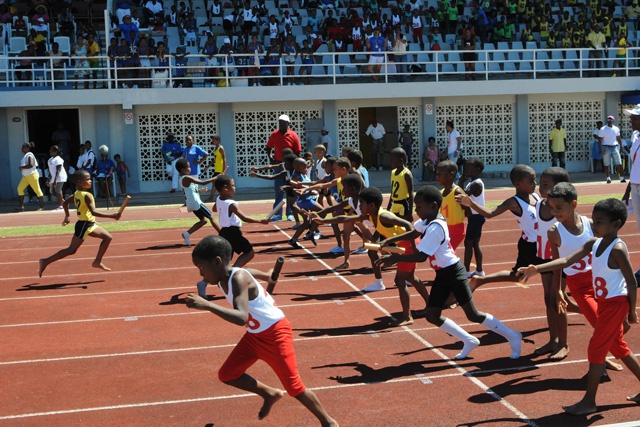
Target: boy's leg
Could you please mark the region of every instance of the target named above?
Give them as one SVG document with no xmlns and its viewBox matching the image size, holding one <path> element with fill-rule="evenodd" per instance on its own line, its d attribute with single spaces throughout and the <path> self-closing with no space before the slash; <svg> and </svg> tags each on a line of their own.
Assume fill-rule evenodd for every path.
<svg viewBox="0 0 640 427">
<path fill-rule="evenodd" d="M 273 405 L 284 396 L 284 391 L 282 390 L 271 387 L 257 380 L 245 373 L 236 379 L 223 381 L 226 384 L 259 395 L 265 400 L 258 414 L 258 418 L 261 419 L 265 418 L 269 413 Z"/>
<path fill-rule="evenodd" d="M 57 252 L 49 257 L 40 259 L 39 262 L 39 277 L 41 277 L 47 266 L 54 262 L 76 253 L 77 249 L 83 244 L 84 240 L 74 235 L 70 244 L 68 247 Z"/>
<path fill-rule="evenodd" d="M 467 238 L 465 238 L 464 243 L 464 247 L 465 251 L 464 252 L 464 266 L 468 273 L 471 273 L 471 269 L 470 266 L 473 255 L 474 244 L 475 242 L 474 240 Z"/>
<path fill-rule="evenodd" d="M 633 352 L 627 356 L 622 358 L 622 362 L 623 362 L 640 382 L 640 364 Z M 640 391 L 639 393 L 627 397 L 627 400 L 635 402 L 640 404 Z"/>
<path fill-rule="evenodd" d="M 549 360 L 562 360 L 568 355 L 567 334 L 567 320 L 566 313 L 559 313 L 554 304 L 555 300 L 553 288 L 553 273 L 545 273 L 541 275 L 544 292 L 544 297 L 547 321 L 549 329 L 549 333 L 550 337 L 548 343 L 534 350 L 534 355 L 541 355 L 550 353 Z"/>
<path fill-rule="evenodd" d="M 363 291 L 368 292 L 382 291 L 386 289 L 382 279 L 381 271 L 381 267 L 374 262 L 378 259 L 378 252 L 369 250 L 367 253 L 371 262 L 372 267 L 375 280 L 374 283 L 364 288 Z"/>
<path fill-rule="evenodd" d="M 187 246 L 191 246 L 190 237 L 192 234 L 201 228 L 206 224 L 206 219 L 202 218 L 199 222 L 195 223 L 190 229 L 183 233 L 182 232 L 182 237 L 183 237 L 187 245 Z"/>
<path fill-rule="evenodd" d="M 232 267 L 235 267 L 240 268 L 244 266 L 248 263 L 254 258 L 255 254 L 254 250 L 252 248 L 251 251 L 242 253 L 236 260 Z"/>
<path fill-rule="evenodd" d="M 585 415 L 593 413 L 597 410 L 595 398 L 600 381 L 600 377 L 604 366 L 601 364 L 590 363 L 587 378 L 587 387 L 586 392 L 582 399 L 575 404 L 568 406 L 563 406 L 563 410 L 573 415 Z"/>
<path fill-rule="evenodd" d="M 410 296 L 406 281 L 414 274 L 398 270 L 394 280 L 396 285 L 398 289 L 402 310 L 402 319 L 397 324 L 397 326 L 403 326 L 413 324 L 413 319 L 411 314 L 410 305 Z"/>
<path fill-rule="evenodd" d="M 294 397 L 307 408 L 321 423 L 322 427 L 338 426 L 337 422 L 330 417 L 317 397 L 313 391 L 307 389 L 302 393 Z"/>
<path fill-rule="evenodd" d="M 100 244 L 98 252 L 94 261 L 92 264 L 92 267 L 102 269 L 106 271 L 110 271 L 111 269 L 105 266 L 102 262 L 103 257 L 105 254 L 111 242 L 112 238 L 111 234 L 101 227 L 98 227 L 92 231 L 88 236 L 100 238 L 102 241 Z"/>
<path fill-rule="evenodd" d="M 483 254 L 482 250 L 480 246 L 480 240 L 479 238 L 474 241 L 473 246 L 473 250 L 475 258 L 476 264 L 475 272 L 479 273 L 483 273 Z"/>
</svg>

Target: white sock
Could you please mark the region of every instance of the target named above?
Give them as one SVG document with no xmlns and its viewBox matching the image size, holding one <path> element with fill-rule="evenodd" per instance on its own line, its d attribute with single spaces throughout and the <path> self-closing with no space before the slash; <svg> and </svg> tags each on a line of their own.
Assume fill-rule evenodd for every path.
<svg viewBox="0 0 640 427">
<path fill-rule="evenodd" d="M 518 359 L 521 354 L 521 345 L 522 335 L 517 331 L 508 327 L 490 314 L 486 312 L 486 317 L 482 324 L 484 326 L 489 329 L 506 338 L 509 342 L 512 352 L 510 356 L 511 359 Z"/>
<path fill-rule="evenodd" d="M 481 343 L 478 339 L 471 335 L 463 329 L 452 320 L 447 317 L 444 322 L 440 327 L 443 331 L 459 339 L 463 342 L 463 349 L 459 354 L 455 356 L 455 359 L 463 359 L 467 357 L 471 351 L 477 347 Z"/>
<path fill-rule="evenodd" d="M 182 233 L 182 237 L 183 237 L 187 246 L 191 246 L 190 239 L 190 235 L 188 231 L 184 231 L 186 232 Z"/>
<path fill-rule="evenodd" d="M 204 281 L 198 281 L 197 284 L 198 295 L 206 299 L 207 297 L 206 291 L 207 283 Z"/>
</svg>

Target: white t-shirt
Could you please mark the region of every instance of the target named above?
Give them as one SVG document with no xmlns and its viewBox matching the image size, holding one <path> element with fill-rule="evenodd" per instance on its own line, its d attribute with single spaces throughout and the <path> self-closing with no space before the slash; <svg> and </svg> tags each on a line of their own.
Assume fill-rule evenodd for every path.
<svg viewBox="0 0 640 427">
<path fill-rule="evenodd" d="M 450 243 L 448 228 L 445 220 L 443 216 L 439 215 L 436 219 L 427 224 L 425 220 L 419 220 L 414 223 L 414 228 L 422 234 L 421 240 L 416 247 L 419 251 L 426 254 L 431 267 L 435 270 L 443 269 L 456 263 L 460 260 L 456 255 Z"/>
<path fill-rule="evenodd" d="M 633 184 L 640 184 L 640 131 L 634 131 L 633 133 L 631 147 L 629 156 L 632 162 L 632 166 L 630 176 L 630 182 Z M 640 213 L 636 213 L 636 215 L 640 214 Z"/>
<path fill-rule="evenodd" d="M 154 5 L 152 1 L 149 1 L 145 4 L 145 8 L 148 9 L 155 14 L 163 11 L 163 7 L 161 3 L 160 2 L 156 2 Z"/>
<path fill-rule="evenodd" d="M 448 135 L 447 139 L 448 143 L 448 147 L 447 152 L 449 154 L 453 154 L 461 148 L 461 147 L 458 146 L 458 142 L 457 138 L 461 137 L 460 133 L 455 129 L 453 129 Z"/>
<path fill-rule="evenodd" d="M 367 136 L 371 135 L 374 140 L 382 139 L 386 133 L 385 129 L 383 125 L 379 123 L 376 124 L 378 125 L 374 126 L 371 123 L 367 129 L 366 134 Z"/>
<path fill-rule="evenodd" d="M 30 158 L 32 167 L 28 169 L 21 169 L 22 176 L 28 176 L 32 174 L 37 171 L 37 168 L 38 164 L 36 159 L 33 153 L 31 152 L 27 152 L 23 157 L 20 162 L 20 166 L 26 166 L 30 163 L 29 160 Z"/>
<path fill-rule="evenodd" d="M 229 214 L 229 210 L 230 206 L 236 203 L 233 199 L 222 200 L 219 196 L 216 200 L 216 207 L 219 217 L 219 223 L 221 228 L 232 227 L 230 226 L 240 227 L 242 226 L 242 222 L 235 213 Z"/>
<path fill-rule="evenodd" d="M 67 173 L 64 167 L 64 160 L 59 156 L 51 157 L 48 161 L 48 167 L 50 175 L 52 180 L 56 178 L 57 168 L 59 164 L 61 166 L 58 175 L 57 179 L 54 183 L 63 183 L 67 181 Z"/>
<path fill-rule="evenodd" d="M 602 146 L 617 146 L 618 144 L 617 137 L 621 135 L 618 127 L 614 125 L 610 127 L 607 125 L 600 130 L 599 135 L 602 139 Z"/>
</svg>

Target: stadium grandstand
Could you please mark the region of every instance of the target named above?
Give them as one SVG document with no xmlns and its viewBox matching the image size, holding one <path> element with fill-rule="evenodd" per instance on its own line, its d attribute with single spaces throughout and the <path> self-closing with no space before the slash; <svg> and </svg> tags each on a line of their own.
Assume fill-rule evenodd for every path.
<svg viewBox="0 0 640 427">
<path fill-rule="evenodd" d="M 249 167 L 267 162 L 264 146 L 280 115 L 287 114 L 307 151 L 320 142 L 322 127 L 330 133 L 329 153 L 336 155 L 345 147 L 360 147 L 369 166 L 372 146 L 364 132 L 373 118 L 384 125 L 387 152 L 398 145 L 398 133 L 408 124 L 413 134 L 413 153 L 422 153 L 431 135 L 442 149 L 446 143 L 445 123 L 451 119 L 463 137 L 464 156 L 484 158 L 487 173 L 503 173 L 519 162 L 542 168 L 551 163 L 547 137 L 559 117 L 568 135 L 567 169 L 580 172 L 591 168 L 590 147 L 595 122 L 613 114 L 626 140 L 632 131 L 620 109 L 640 102 L 640 82 L 638 0 L 533 0 L 444 1 L 430 0 L 141 0 L 39 0 L 21 1 L 5 0 L 0 7 L 0 154 L 8 160 L 0 175 L 9 184 L 0 188 L 0 198 L 16 197 L 21 144 L 34 140 L 39 159 L 46 161 L 54 132 L 61 126 L 69 133 L 68 165 L 76 165 L 79 145 L 88 140 L 122 155 L 131 172 L 127 190 L 132 193 L 169 190 L 161 146 L 170 132 L 183 144 L 187 135 L 193 135 L 196 144 L 210 152 L 212 135 L 220 135 L 238 187 L 271 184 L 250 179 Z M 413 161 L 415 176 L 421 176 L 422 161 Z"/>
</svg>

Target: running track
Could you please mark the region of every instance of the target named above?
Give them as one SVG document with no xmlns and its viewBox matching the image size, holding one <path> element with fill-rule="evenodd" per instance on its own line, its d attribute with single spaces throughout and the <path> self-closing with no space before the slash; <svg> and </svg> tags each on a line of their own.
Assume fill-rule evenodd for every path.
<svg viewBox="0 0 640 427">
<path fill-rule="evenodd" d="M 256 420 L 261 399 L 220 383 L 215 373 L 244 331 L 208 313 L 187 309 L 181 301 L 186 292 L 194 292 L 198 275 L 190 260 L 190 249 L 182 244 L 181 229 L 117 232 L 104 262 L 114 270 L 106 273 L 90 268 L 98 243 L 91 238 L 75 255 L 50 266 L 42 279 L 37 277 L 37 260 L 69 244 L 71 227 L 65 235 L 4 239 L 0 252 L 0 387 L 0 426 L 295 426 L 316 425 L 315 419 L 294 399 L 282 398 L 265 421 Z M 330 414 L 344 426 L 508 426 L 603 425 L 640 420 L 640 407 L 624 400 L 626 395 L 639 392 L 640 385 L 627 371 L 610 373 L 613 381 L 599 388 L 599 412 L 584 418 L 563 415 L 561 405 L 574 403 L 582 396 L 584 384 L 580 379 L 587 369 L 586 348 L 592 330 L 580 315 L 571 315 L 569 333 L 571 352 L 566 360 L 555 364 L 531 356 L 533 349 L 547 341 L 540 278 L 524 286 L 508 283 L 488 285 L 475 292 L 476 305 L 524 333 L 523 357 L 512 362 L 507 342 L 478 325 L 469 325 L 460 309 L 445 312 L 482 341 L 468 360 L 452 361 L 462 345 L 422 319 L 405 328 L 389 327 L 390 315 L 400 310 L 392 269 L 384 272 L 387 291 L 364 295 L 358 290 L 372 282 L 367 255 L 352 255 L 352 269 L 340 274 L 331 269 L 342 261 L 326 254 L 336 241 L 331 237 L 320 240 L 317 249 L 306 243 L 307 250 L 292 250 L 287 244 L 290 222 L 266 226 L 247 224 L 243 229 L 257 251 L 251 267 L 269 269 L 278 255 L 287 260 L 274 297 L 293 325 L 298 362 L 305 384 L 316 392 Z M 512 267 L 519 230 L 513 218 L 506 215 L 486 222 L 483 240 L 486 272 Z M 172 208 L 128 208 L 122 220 L 184 217 L 186 230 L 195 218 Z M 3 215 L 0 226 L 59 223 L 62 214 L 49 212 Z M 631 251 L 634 268 L 640 265 L 640 241 L 633 220 L 621 232 Z M 279 386 L 269 367 L 259 362 L 248 372 L 270 385 Z M 623 188 L 592 184 L 578 187 L 580 194 L 603 194 Z M 640 353 L 640 325 L 635 325 L 626 337 L 632 349 Z M 269 211 L 268 203 L 243 203 L 241 208 L 251 215 Z M 489 191 L 488 200 L 503 200 L 511 191 Z M 423 263 L 417 273 L 424 281 L 435 276 Z M 421 308 L 416 291 L 412 291 L 412 308 Z M 209 287 L 209 294 L 220 301 L 221 292 Z M 191 239 L 197 242 L 206 232 L 202 230 Z M 584 205 L 580 211 L 589 214 L 592 206 Z M 361 239 L 353 237 L 351 246 L 357 246 Z"/>
</svg>

